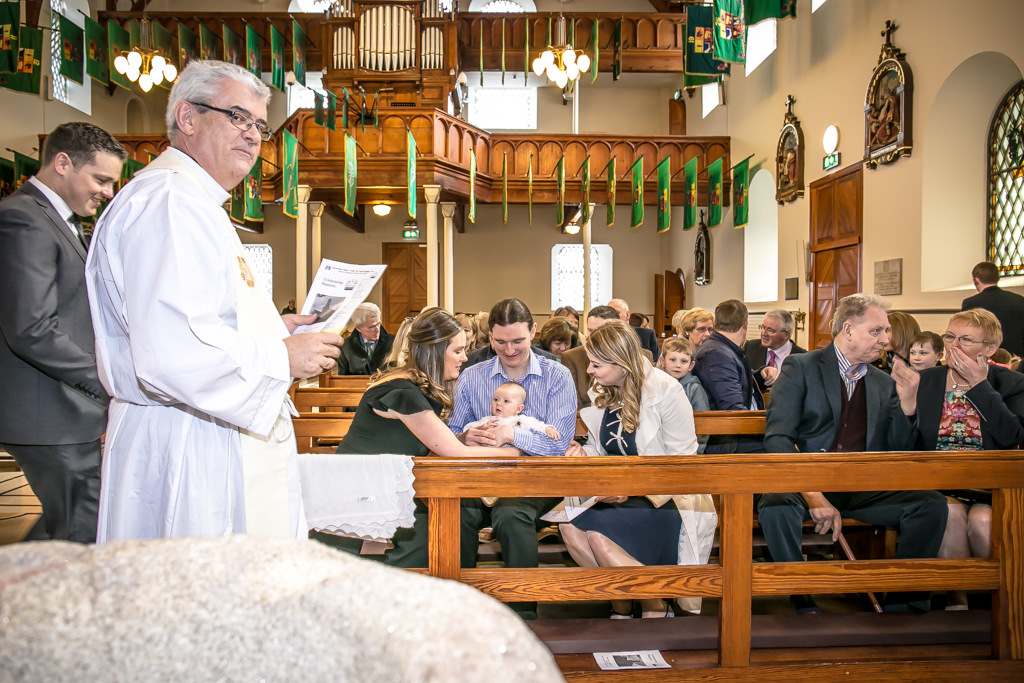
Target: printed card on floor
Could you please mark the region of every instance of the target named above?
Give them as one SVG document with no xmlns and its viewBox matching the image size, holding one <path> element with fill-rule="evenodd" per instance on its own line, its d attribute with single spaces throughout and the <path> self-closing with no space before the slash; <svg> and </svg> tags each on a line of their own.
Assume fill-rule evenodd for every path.
<svg viewBox="0 0 1024 683">
<path fill-rule="evenodd" d="M 593 654 L 601 670 L 645 669 L 664 668 L 671 668 L 658 650 L 648 650 L 644 651 L 633 651 L 598 653 Z"/>
</svg>

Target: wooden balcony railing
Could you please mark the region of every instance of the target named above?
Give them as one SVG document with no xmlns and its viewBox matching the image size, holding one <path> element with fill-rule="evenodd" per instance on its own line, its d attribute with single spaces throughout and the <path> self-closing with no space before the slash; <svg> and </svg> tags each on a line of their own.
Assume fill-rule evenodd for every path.
<svg viewBox="0 0 1024 683">
<path fill-rule="evenodd" d="M 634 672 L 629 680 L 711 680 L 892 681 L 923 680 L 1024 680 L 1024 453 L 1016 451 L 962 453 L 862 453 L 658 456 L 582 458 L 415 458 L 416 495 L 429 501 L 429 575 L 462 581 L 503 601 L 554 601 L 697 597 L 719 598 L 718 666 L 676 653 L 674 669 L 667 671 Z M 609 568 L 460 569 L 460 498 L 589 495 L 677 494 L 682 492 L 720 494 L 720 564 Z M 752 563 L 753 494 L 798 491 L 865 491 L 893 487 L 919 489 L 994 488 L 991 558 Z M 991 653 L 960 661 L 951 650 L 944 661 L 913 661 L 912 649 L 886 650 L 885 646 L 803 651 L 801 665 L 779 663 L 769 652 L 751 660 L 751 596 L 949 589 L 984 590 L 993 593 Z M 567 680 L 620 681 L 626 673 L 597 671 L 591 659 L 579 656 L 558 656 Z"/>
<path fill-rule="evenodd" d="M 567 24 L 575 23 L 574 49 L 583 49 L 592 54 L 591 34 L 594 22 L 598 22 L 599 72 L 612 72 L 614 32 L 618 22 L 622 21 L 622 72 L 654 73 L 659 72 L 682 72 L 682 50 L 685 40 L 682 28 L 686 18 L 685 13 L 590 13 L 581 16 L 566 15 Z M 526 37 L 528 29 L 531 61 L 549 46 L 548 27 L 560 15 L 551 11 L 525 14 L 497 14 L 461 13 L 458 17 L 462 70 L 479 70 L 482 32 L 483 65 L 485 70 L 501 70 L 502 30 L 504 34 L 506 71 L 524 71 Z"/>
</svg>

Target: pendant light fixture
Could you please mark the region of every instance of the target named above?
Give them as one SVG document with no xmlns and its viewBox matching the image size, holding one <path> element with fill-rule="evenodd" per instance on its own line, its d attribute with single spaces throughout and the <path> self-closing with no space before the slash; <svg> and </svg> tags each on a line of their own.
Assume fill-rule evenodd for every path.
<svg viewBox="0 0 1024 683">
<path fill-rule="evenodd" d="M 154 85 L 158 85 L 165 80 L 170 83 L 176 79 L 177 69 L 153 48 L 152 33 L 152 21 L 144 18 L 140 25 L 140 45 L 127 54 L 123 53 L 114 59 L 113 66 L 117 72 L 124 75 L 132 82 L 137 82 L 144 92 L 149 92 Z"/>
<path fill-rule="evenodd" d="M 575 50 L 567 41 L 566 19 L 561 15 L 555 20 L 554 29 L 555 45 L 549 45 L 547 50 L 533 61 L 532 66 L 536 75 L 546 74 L 549 80 L 557 85 L 560 89 L 565 89 L 568 83 L 577 81 L 581 74 L 588 72 L 591 66 L 591 59 L 583 50 Z"/>
</svg>

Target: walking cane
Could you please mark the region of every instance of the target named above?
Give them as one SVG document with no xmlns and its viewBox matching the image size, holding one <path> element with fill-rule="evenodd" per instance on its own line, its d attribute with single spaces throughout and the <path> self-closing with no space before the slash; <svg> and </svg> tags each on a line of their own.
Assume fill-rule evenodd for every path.
<svg viewBox="0 0 1024 683">
<path fill-rule="evenodd" d="M 839 543 L 844 553 L 850 561 L 856 561 L 856 560 L 842 532 L 839 533 Z M 877 613 L 882 613 L 883 609 L 873 593 L 869 591 L 867 594 L 874 608 Z"/>
</svg>

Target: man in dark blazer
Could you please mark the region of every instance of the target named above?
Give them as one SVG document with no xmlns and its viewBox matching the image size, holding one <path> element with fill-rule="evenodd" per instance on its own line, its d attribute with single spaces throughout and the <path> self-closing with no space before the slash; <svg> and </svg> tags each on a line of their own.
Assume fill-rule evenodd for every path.
<svg viewBox="0 0 1024 683">
<path fill-rule="evenodd" d="M 759 387 L 762 392 L 771 387 L 777 377 L 784 361 L 791 354 L 805 353 L 805 349 L 801 348 L 792 341 L 794 321 L 791 311 L 782 309 L 774 309 L 766 313 L 762 323 L 759 328 L 761 338 L 747 341 L 742 348 L 752 368 Z"/>
<path fill-rule="evenodd" d="M 715 310 L 715 330 L 701 345 L 696 352 L 694 371 L 708 395 L 710 410 L 731 411 L 764 409 L 764 400 L 749 363 L 740 345 L 746 339 L 749 316 L 746 306 L 738 300 L 728 300 L 719 304 Z M 750 436 L 714 435 L 708 441 L 706 453 L 763 452 L 762 438 Z"/>
<path fill-rule="evenodd" d="M 768 407 L 764 444 L 768 453 L 902 451 L 915 448 L 916 383 L 910 391 L 870 364 L 889 340 L 885 301 L 875 295 L 855 294 L 839 300 L 832 323 L 833 343 L 823 349 L 789 357 L 775 383 Z M 948 509 L 945 497 L 936 491 L 806 492 L 761 495 L 758 501 L 759 520 L 774 562 L 803 562 L 801 546 L 802 522 L 813 519 L 817 534 L 832 532 L 834 542 L 839 537 L 842 516 L 901 529 L 896 558 L 936 558 L 944 532 Z M 929 593 L 890 593 L 886 600 L 886 611 L 905 611 L 908 603 L 919 609 L 929 609 Z M 799 612 L 816 612 L 818 608 L 810 596 L 790 596 Z M 898 380 L 902 371 L 914 373 L 905 366 L 893 371 Z"/>
<path fill-rule="evenodd" d="M 395 336 L 386 332 L 380 323 L 380 309 L 375 304 L 366 302 L 357 306 L 351 318 L 355 328 L 342 345 L 337 367 L 339 375 L 371 375 L 381 368 L 392 349 Z"/>
<path fill-rule="evenodd" d="M 0 444 L 14 457 L 42 506 L 43 516 L 25 540 L 55 539 L 94 543 L 96 536 L 101 453 L 100 438 L 106 427 L 106 410 L 109 398 L 98 376 L 94 352 L 94 338 L 84 273 L 88 245 L 78 216 L 94 216 L 102 200 L 111 198 L 127 152 L 106 132 L 88 123 L 67 123 L 56 128 L 46 139 L 40 171 L 0 204 Z"/>
<path fill-rule="evenodd" d="M 992 262 L 983 262 L 976 265 L 972 271 L 972 279 L 978 294 L 963 300 L 961 311 L 977 308 L 981 308 L 992 312 L 1000 322 L 1003 334 L 1002 348 L 1019 357 L 1024 357 L 1024 297 L 1015 293 L 1002 290 L 998 285 L 1000 274 L 998 269 Z"/>
<path fill-rule="evenodd" d="M 591 402 L 588 393 L 590 385 L 590 375 L 586 372 L 589 365 L 589 358 L 583 345 L 564 351 L 559 361 L 569 369 L 577 391 L 578 409 L 589 406 Z M 599 306 L 590 310 L 586 321 L 588 334 L 609 321 L 620 319 L 619 312 L 609 306 Z M 653 363 L 653 357 L 651 351 L 645 348 L 641 348 L 641 352 Z"/>
<path fill-rule="evenodd" d="M 638 336 L 641 344 L 641 348 L 650 352 L 653 358 L 652 362 L 657 363 L 660 353 L 657 336 L 654 330 L 647 328 L 631 326 Z M 617 311 L 619 318 L 629 326 L 631 312 L 627 302 L 622 299 L 613 299 L 607 305 Z"/>
</svg>

